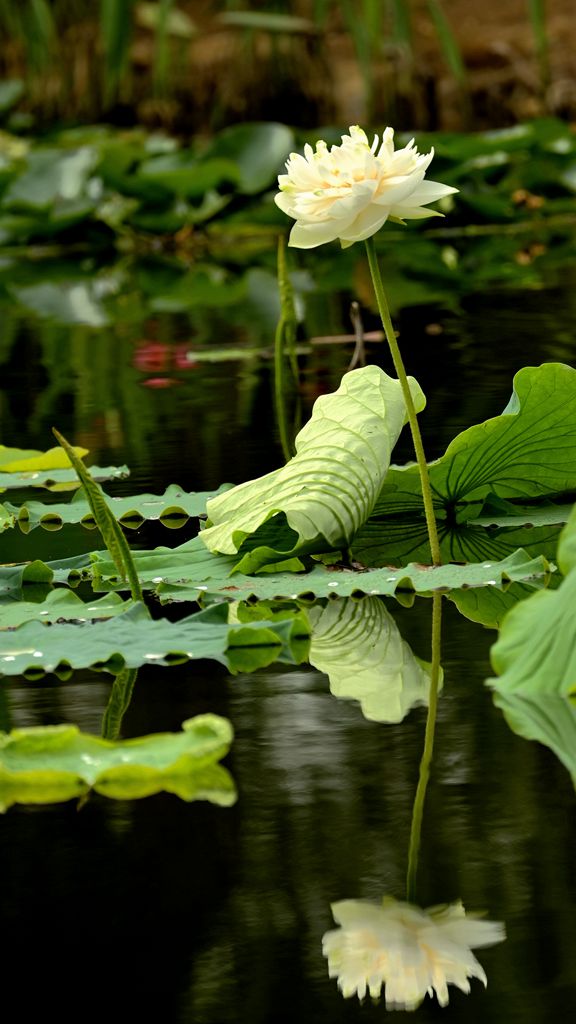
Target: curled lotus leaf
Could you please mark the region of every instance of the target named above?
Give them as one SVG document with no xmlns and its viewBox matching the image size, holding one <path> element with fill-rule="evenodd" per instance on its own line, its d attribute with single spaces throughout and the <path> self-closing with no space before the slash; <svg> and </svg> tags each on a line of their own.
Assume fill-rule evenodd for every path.
<svg viewBox="0 0 576 1024">
<path fill-rule="evenodd" d="M 267 565 L 293 569 L 300 567 L 299 556 L 347 547 L 355 533 L 370 515 L 387 473 L 392 450 L 407 417 L 400 383 L 374 365 L 346 373 L 337 391 L 316 400 L 311 418 L 298 435 L 295 442 L 296 454 L 284 467 L 255 480 L 246 482 L 207 502 L 208 526 L 199 536 L 211 553 L 241 555 L 235 569 L 245 573 L 255 572 Z M 410 377 L 410 387 L 418 412 L 426 405 L 424 395 L 416 381 Z"/>
</svg>

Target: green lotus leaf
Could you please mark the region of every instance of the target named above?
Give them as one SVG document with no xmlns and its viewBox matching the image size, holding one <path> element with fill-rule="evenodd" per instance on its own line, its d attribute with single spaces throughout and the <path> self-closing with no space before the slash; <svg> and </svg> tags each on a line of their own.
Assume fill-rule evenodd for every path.
<svg viewBox="0 0 576 1024">
<path fill-rule="evenodd" d="M 428 703 L 430 683 L 429 668 L 417 659 L 408 645 L 402 638 L 395 622 L 382 601 L 376 597 L 366 597 L 361 600 L 347 598 L 327 602 L 324 606 L 314 606 L 308 612 L 312 632 L 309 657 L 310 664 L 328 675 L 332 694 L 337 697 L 359 701 L 363 715 L 371 721 L 395 723 L 402 721 L 413 706 Z"/>
<path fill-rule="evenodd" d="M 188 198 L 200 198 L 211 189 L 226 185 L 234 185 L 239 181 L 240 173 L 237 163 L 231 159 L 220 158 L 200 160 L 190 151 L 181 151 L 152 157 L 140 165 L 137 173 L 139 177 L 155 183 L 180 196 Z"/>
<path fill-rule="evenodd" d="M 105 495 L 108 506 L 118 522 L 127 528 L 138 529 L 144 521 L 158 520 L 167 526 L 180 525 L 189 518 L 205 514 L 207 500 L 220 492 L 216 491 L 187 493 L 172 483 L 162 495 L 144 493 L 127 497 L 113 497 Z M 81 524 L 89 529 L 95 528 L 96 523 L 83 489 L 79 488 L 70 502 L 49 505 L 35 501 L 28 501 L 17 507 L 7 503 L 4 507 L 23 532 L 27 533 L 39 526 L 47 530 L 58 530 L 65 524 Z"/>
<path fill-rule="evenodd" d="M 557 520 L 565 522 L 568 514 L 566 505 L 560 512 L 552 505 L 549 512 L 550 525 L 526 526 L 524 516 L 519 517 L 522 525 L 517 525 L 516 516 L 499 516 L 499 523 L 511 523 L 509 528 L 505 526 L 490 528 L 491 519 L 486 519 L 486 525 L 479 525 L 476 519 L 448 526 L 445 521 L 438 522 L 442 559 L 445 564 L 452 562 L 472 564 L 497 565 L 520 549 L 533 559 L 542 556 L 550 562 L 555 558 L 560 530 Z M 352 557 L 368 567 L 393 563 L 399 565 L 425 562 L 429 557 L 429 544 L 425 522 L 420 515 L 372 517 L 352 542 Z M 493 628 L 499 627 L 505 615 L 516 603 L 547 584 L 548 580 L 544 574 L 501 587 L 496 580 L 487 580 L 485 587 L 463 587 L 452 590 L 447 595 L 467 618 Z M 531 515 L 534 520 L 548 522 L 543 509 L 541 515 Z"/>
<path fill-rule="evenodd" d="M 43 602 L 37 602 L 21 600 L 17 601 L 12 600 L 0 606 L 0 629 L 14 628 L 26 622 L 37 620 L 44 623 L 61 622 L 65 620 L 82 621 L 92 621 L 98 619 L 108 619 L 125 611 L 135 603 L 130 600 L 124 601 L 115 593 L 108 594 L 100 599 L 84 602 L 71 590 L 60 588 L 51 591 Z"/>
<path fill-rule="evenodd" d="M 45 451 L 27 450 L 11 448 L 0 446 L 0 473 L 38 472 L 48 470 L 70 468 L 70 461 L 67 455 L 59 446 Z M 75 452 L 81 457 L 89 453 L 87 448 L 75 447 Z M 2 480 L 0 475 L 0 485 Z"/>
<path fill-rule="evenodd" d="M 558 548 L 558 562 L 567 575 L 555 591 L 539 591 L 512 609 L 503 621 L 499 636 L 490 653 L 492 666 L 499 678 L 488 679 L 488 684 L 500 694 L 526 697 L 552 695 L 568 698 L 576 694 L 576 506 L 562 532 Z"/>
<path fill-rule="evenodd" d="M 559 565 L 563 573 L 566 575 L 573 573 L 576 567 L 576 505 L 574 505 L 567 523 L 561 534 L 559 539 L 557 556 Z"/>
<path fill-rule="evenodd" d="M 236 798 L 234 784 L 227 771 L 215 763 L 228 753 L 232 738 L 232 728 L 227 720 L 216 715 L 206 714 L 184 721 L 181 733 L 156 734 L 135 739 L 114 742 L 82 733 L 73 725 L 51 726 L 14 730 L 10 733 L 0 733 L 0 810 L 4 811 L 14 803 L 50 803 L 80 796 L 90 789 L 116 799 L 134 799 L 165 790 L 185 800 L 206 799 L 225 806 L 232 804 Z"/>
<path fill-rule="evenodd" d="M 550 511 L 550 522 L 540 525 L 526 525 L 517 521 L 516 517 L 499 517 L 499 525 L 492 528 L 484 518 L 482 524 L 476 519 L 450 524 L 440 518 L 438 525 L 442 561 L 469 563 L 488 561 L 499 561 L 521 548 L 533 557 L 542 554 L 549 560 L 554 560 L 562 525 L 566 523 L 569 513 L 568 506 L 563 506 L 562 513 Z M 426 562 L 429 558 L 429 543 L 425 521 L 422 516 L 407 513 L 402 515 L 371 517 L 353 540 L 351 547 L 353 558 L 369 568 L 387 564 L 403 565 L 412 562 Z"/>
<path fill-rule="evenodd" d="M 0 675 L 26 674 L 31 679 L 48 672 L 68 674 L 70 669 L 93 667 L 115 673 L 125 667 L 134 668 L 144 664 L 168 664 L 181 663 L 191 659 L 212 658 L 226 665 L 231 672 L 258 668 L 281 658 L 285 648 L 289 647 L 294 633 L 307 632 L 301 620 L 273 623 L 261 623 L 236 626 L 227 624 L 227 605 L 214 606 L 174 623 L 164 619 L 152 620 L 144 605 L 136 603 L 126 611 L 106 621 L 78 623 L 58 623 L 48 626 L 41 622 L 30 621 L 13 630 L 0 632 Z M 294 660 L 288 652 L 286 660 Z"/>
<path fill-rule="evenodd" d="M 13 489 L 22 489 L 28 487 L 41 487 L 52 491 L 76 489 L 80 484 L 74 469 L 54 469 L 22 470 L 11 472 L 4 471 L 0 469 L 0 490 Z M 122 479 L 129 476 L 129 469 L 126 465 L 118 467 L 108 467 L 90 466 L 91 477 L 98 482 L 113 479 Z"/>
<path fill-rule="evenodd" d="M 502 414 L 465 430 L 451 442 L 444 455 L 428 466 L 435 503 L 440 510 L 452 509 L 452 518 L 464 518 L 479 514 L 482 503 L 491 494 L 503 499 L 525 500 L 576 490 L 576 370 L 562 363 L 549 363 L 536 367 L 525 367 L 515 375 L 512 398 Z M 421 493 L 417 466 L 391 467 L 375 507 L 374 515 L 420 510 Z"/>
<path fill-rule="evenodd" d="M 6 529 L 12 528 L 15 524 L 15 519 L 14 506 L 9 506 L 9 503 L 5 504 L 0 504 L 0 532 Z"/>
<path fill-rule="evenodd" d="M 54 579 L 54 573 L 51 567 L 39 559 L 28 563 L 13 565 L 0 566 L 0 596 L 16 600 L 20 599 L 27 588 L 39 586 L 45 588 L 50 587 Z"/>
<path fill-rule="evenodd" d="M 542 582 L 549 576 L 550 566 L 543 556 L 531 559 L 520 549 L 501 561 L 460 565 L 444 565 L 435 567 L 419 564 L 370 570 L 357 570 L 341 565 L 316 564 L 309 572 L 278 572 L 253 576 L 236 573 L 230 578 L 230 561 L 222 558 L 218 565 L 202 560 L 189 562 L 187 572 L 180 562 L 172 573 L 170 553 L 165 553 L 163 565 L 156 559 L 153 571 L 157 572 L 155 590 L 163 601 L 190 601 L 204 595 L 216 596 L 230 600 L 265 599 L 310 599 L 330 596 L 373 595 L 397 596 L 402 593 L 429 594 L 436 590 L 452 593 L 463 588 L 495 588 L 515 581 Z M 139 555 L 135 554 L 136 568 L 140 574 Z"/>
<path fill-rule="evenodd" d="M 232 556 L 213 555 L 207 550 L 200 537 L 197 536 L 174 548 L 159 545 L 156 549 L 133 552 L 133 559 L 142 587 L 150 589 L 161 583 L 184 582 L 191 584 L 195 592 L 195 599 L 208 589 L 204 581 L 216 578 L 222 585 L 226 581 L 233 591 L 235 581 L 229 579 L 237 559 Z M 94 590 L 110 589 L 116 587 L 125 588 L 125 584 L 120 579 L 116 568 L 107 552 L 92 552 L 91 558 L 85 561 L 86 571 L 93 576 Z M 55 574 L 55 579 L 65 582 L 66 568 L 62 563 L 49 563 Z"/>
<path fill-rule="evenodd" d="M 285 466 L 262 477 L 242 484 L 209 501 L 207 508 L 210 525 L 199 536 L 210 552 L 241 555 L 235 569 L 244 572 L 255 572 L 267 564 L 275 565 L 310 552 L 316 553 L 347 547 L 354 534 L 369 516 L 383 483 L 390 461 L 391 451 L 406 420 L 405 406 L 399 383 L 374 365 L 344 374 L 339 390 L 316 401 L 311 418 L 295 439 L 296 454 Z M 418 383 L 411 377 L 410 384 L 417 410 L 424 408 L 425 400 Z"/>
<path fill-rule="evenodd" d="M 550 502 L 522 506 L 517 503 L 499 501 L 497 506 L 492 507 L 489 498 L 480 517 L 475 518 L 472 522 L 474 526 L 485 527 L 491 530 L 506 529 L 536 529 L 553 526 L 563 526 L 567 523 L 573 508 L 572 503 L 557 504 Z"/>
<path fill-rule="evenodd" d="M 524 601 L 537 591 L 542 589 L 548 585 L 549 581 L 547 575 L 539 578 L 533 578 L 528 582 L 513 582 L 500 586 L 487 586 L 483 588 L 467 588 L 451 591 L 447 596 L 456 606 L 461 614 L 473 622 L 477 622 L 491 629 L 499 629 L 505 617 L 518 603 Z"/>
<path fill-rule="evenodd" d="M 64 150 L 56 148 L 39 148 L 28 153 L 26 159 L 27 166 L 23 173 L 11 184 L 3 197 L 3 206 L 8 209 L 23 210 L 44 210 L 63 201 L 77 201 L 84 198 L 87 183 L 98 162 L 99 157 L 96 147 L 83 146 L 74 150 Z"/>
<path fill-rule="evenodd" d="M 271 122 L 263 123 L 254 122 L 235 125 L 226 128 L 216 135 L 203 155 L 204 161 L 233 161 L 239 173 L 238 192 L 247 195 L 254 195 L 273 185 L 277 176 L 290 152 L 294 147 L 294 135 L 290 128 L 283 124 Z"/>
</svg>

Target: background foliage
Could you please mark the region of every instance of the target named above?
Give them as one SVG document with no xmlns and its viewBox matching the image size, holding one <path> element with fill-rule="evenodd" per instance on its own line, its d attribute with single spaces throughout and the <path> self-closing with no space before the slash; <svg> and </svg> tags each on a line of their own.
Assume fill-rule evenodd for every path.
<svg viewBox="0 0 576 1024">
<path fill-rule="evenodd" d="M 255 0 L 95 0 L 89 6 L 79 0 L 0 0 L 0 29 L 6 38 L 0 58 L 0 76 L 27 80 L 29 113 L 40 120 L 110 118 L 119 123 L 160 123 L 195 131 L 218 128 L 250 116 L 312 126 L 329 121 L 385 120 L 408 123 L 418 128 L 492 126 L 548 112 L 571 115 L 576 109 L 576 92 L 573 83 L 574 26 L 570 0 L 509 0 L 505 5 L 487 2 L 478 15 L 466 0 Z"/>
</svg>

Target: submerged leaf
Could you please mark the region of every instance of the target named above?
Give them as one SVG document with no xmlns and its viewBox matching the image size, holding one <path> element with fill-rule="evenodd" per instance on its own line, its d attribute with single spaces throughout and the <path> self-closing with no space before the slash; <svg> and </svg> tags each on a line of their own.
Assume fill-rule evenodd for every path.
<svg viewBox="0 0 576 1024">
<path fill-rule="evenodd" d="M 242 484 L 208 502 L 209 526 L 199 536 L 210 551 L 225 554 L 241 554 L 236 569 L 243 572 L 255 572 L 267 564 L 273 565 L 307 553 L 318 553 L 346 547 L 372 510 L 388 469 L 392 449 L 406 420 L 406 412 L 400 384 L 374 365 L 346 373 L 338 390 L 317 400 L 311 418 L 295 439 L 296 455 L 287 465 L 260 478 Z M 417 382 L 411 377 L 410 384 L 418 412 L 424 407 L 425 399 Z"/>
<path fill-rule="evenodd" d="M 114 799 L 139 798 L 162 791 L 172 792 L 184 800 L 206 799 L 224 806 L 234 803 L 236 796 L 234 784 L 228 772 L 216 763 L 228 752 L 232 739 L 232 729 L 228 720 L 209 713 L 184 721 L 181 733 L 156 734 L 117 743 L 82 733 L 73 725 L 51 726 L 13 730 L 10 734 L 0 733 L 0 810 L 4 811 L 14 803 L 50 803 L 80 796 L 90 789 Z"/>
</svg>

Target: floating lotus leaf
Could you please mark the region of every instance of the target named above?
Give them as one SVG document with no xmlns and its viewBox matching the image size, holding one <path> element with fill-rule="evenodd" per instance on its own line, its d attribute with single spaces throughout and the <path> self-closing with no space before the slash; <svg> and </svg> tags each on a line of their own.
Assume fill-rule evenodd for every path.
<svg viewBox="0 0 576 1024">
<path fill-rule="evenodd" d="M 45 451 L 27 450 L 11 448 L 0 446 L 0 473 L 36 472 L 38 471 L 67 468 L 71 466 L 67 455 L 59 446 Z M 88 449 L 78 447 L 73 450 L 81 457 L 88 453 Z"/>
<path fill-rule="evenodd" d="M 185 721 L 181 733 L 158 734 L 116 742 L 81 733 L 75 725 L 52 726 L 14 730 L 10 733 L 0 733 L 0 810 L 4 811 L 15 803 L 45 804 L 80 797 L 90 789 L 114 799 L 135 799 L 166 790 L 187 801 L 203 799 L 225 806 L 235 803 L 236 795 L 234 784 L 228 772 L 216 763 L 228 752 L 232 739 L 232 729 L 228 720 L 208 713 Z"/>
<path fill-rule="evenodd" d="M 3 504 L 0 504 L 0 532 L 6 529 L 13 527 L 15 522 L 14 507 Z"/>
<path fill-rule="evenodd" d="M 10 472 L 0 471 L 0 490 L 15 489 L 22 489 L 28 487 L 40 487 L 55 491 L 75 489 L 80 485 L 74 469 L 63 469 L 25 470 Z M 94 480 L 99 481 L 125 478 L 129 476 L 129 469 L 126 465 L 117 467 L 108 467 L 90 466 L 90 473 Z"/>
<path fill-rule="evenodd" d="M 130 600 L 123 601 L 118 594 L 110 593 L 101 598 L 86 602 L 82 601 L 72 590 L 60 588 L 50 591 L 45 600 L 41 602 L 23 601 L 10 601 L 0 606 L 0 629 L 14 628 L 26 622 L 37 620 L 44 623 L 54 623 L 66 620 L 83 622 L 109 618 L 122 613 L 135 604 Z"/>
<path fill-rule="evenodd" d="M 83 146 L 75 149 L 39 148 L 27 153 L 25 169 L 10 186 L 3 197 L 3 206 L 8 209 L 38 211 L 56 207 L 67 201 L 72 202 L 87 198 L 85 190 L 88 181 L 98 162 L 98 153 L 95 147 Z"/>
<path fill-rule="evenodd" d="M 450 592 L 461 588 L 496 587 L 514 581 L 531 581 L 544 580 L 551 570 L 544 557 L 530 559 L 521 549 L 501 561 L 463 565 L 445 565 L 437 567 L 411 564 L 400 568 L 391 566 L 372 570 L 355 570 L 336 565 L 318 564 L 308 572 L 279 572 L 246 577 L 240 573 L 229 576 L 230 562 L 212 566 L 200 558 L 197 564 L 190 562 L 187 573 L 181 563 L 172 571 L 170 554 L 165 555 L 164 567 L 158 559 L 154 565 L 156 591 L 163 600 L 191 600 L 208 593 L 232 600 L 286 598 L 303 598 L 310 599 L 329 596 L 374 595 L 394 595 L 403 591 L 427 595 L 436 590 Z M 137 569 L 140 574 L 139 555 L 135 555 Z M 101 562 L 98 566 L 100 574 L 105 575 Z M 174 578 L 179 574 L 180 582 Z"/>
<path fill-rule="evenodd" d="M 550 511 L 551 524 L 536 526 L 519 525 L 510 517 L 510 527 L 490 528 L 486 525 L 478 525 L 478 520 L 467 521 L 448 527 L 443 520 L 438 524 L 443 563 L 499 564 L 521 548 L 531 558 L 541 556 L 550 561 L 554 560 L 561 528 L 556 521 L 558 513 Z M 354 540 L 351 555 L 367 566 L 393 563 L 403 565 L 429 559 L 429 545 L 426 527 L 422 517 L 403 515 L 370 519 Z M 545 576 L 529 578 L 526 583 L 516 582 L 504 589 L 491 585 L 490 581 L 481 589 L 476 587 L 452 590 L 448 596 L 465 616 L 492 628 L 497 628 L 505 615 L 516 603 L 548 583 Z M 569 515 L 565 505 L 560 515 L 564 523 Z"/>
<path fill-rule="evenodd" d="M 0 596 L 16 600 L 22 598 L 24 591 L 30 588 L 40 586 L 46 588 L 52 584 L 54 577 L 53 569 L 39 559 L 28 563 L 21 564 L 0 566 Z"/>
<path fill-rule="evenodd" d="M 238 191 L 242 194 L 253 195 L 275 184 L 276 177 L 289 153 L 294 147 L 294 135 L 290 128 L 283 124 L 272 122 L 261 123 L 255 122 L 235 125 L 226 128 L 215 136 L 203 156 L 205 160 L 233 160 L 239 173 Z"/>
<path fill-rule="evenodd" d="M 168 527 L 173 523 L 180 525 L 189 518 L 205 514 L 207 501 L 221 491 L 197 492 L 188 493 L 172 483 L 162 495 L 142 494 L 125 497 L 113 497 L 105 495 L 107 504 L 117 520 L 126 528 L 138 529 L 144 521 L 159 521 Z M 58 530 L 65 524 L 81 524 L 89 529 L 96 528 L 95 519 L 81 487 L 70 502 L 47 505 L 41 502 L 29 501 L 17 507 L 7 503 L 4 507 L 23 532 L 27 533 L 39 526 L 47 530 Z"/>
<path fill-rule="evenodd" d="M 133 551 L 133 559 L 142 586 L 149 589 L 162 582 L 174 582 L 197 583 L 196 596 L 207 590 L 204 581 L 213 578 L 223 585 L 225 581 L 232 585 L 236 581 L 229 578 L 236 562 L 234 556 L 214 555 L 210 553 L 202 542 L 199 535 L 174 548 L 160 546 L 151 550 Z M 118 575 L 117 570 L 107 552 L 94 552 L 89 560 L 84 563 L 88 572 L 92 575 L 95 589 L 110 589 L 110 585 L 124 586 Z M 63 565 L 59 576 L 56 563 L 50 563 L 55 571 L 55 578 L 60 579 L 67 571 Z"/>
<path fill-rule="evenodd" d="M 0 633 L 0 675 L 27 674 L 31 679 L 48 672 L 68 674 L 70 669 L 93 667 L 115 673 L 125 667 L 134 668 L 144 664 L 174 664 L 193 659 L 212 658 L 224 664 L 232 671 L 254 670 L 281 658 L 293 661 L 289 648 L 293 638 L 306 636 L 308 632 L 305 622 L 297 616 L 287 622 L 248 624 L 241 626 L 228 625 L 226 605 L 212 607 L 174 623 L 164 619 L 152 620 L 144 605 L 136 603 L 126 611 L 109 620 L 74 624 L 59 623 L 49 626 L 37 621 L 28 622 L 13 630 Z"/>
</svg>

